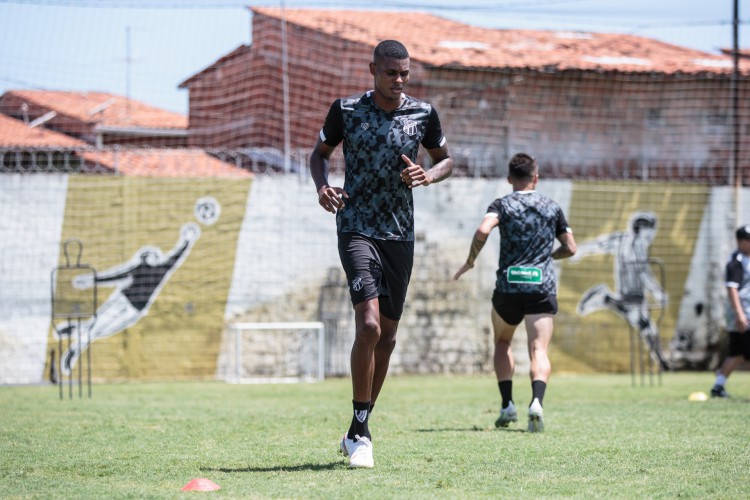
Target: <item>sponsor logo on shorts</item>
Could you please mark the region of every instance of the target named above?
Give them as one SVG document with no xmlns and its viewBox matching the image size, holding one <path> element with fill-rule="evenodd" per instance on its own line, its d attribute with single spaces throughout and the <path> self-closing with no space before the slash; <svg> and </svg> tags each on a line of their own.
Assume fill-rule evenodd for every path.
<svg viewBox="0 0 750 500">
<path fill-rule="evenodd" d="M 353 291 L 359 291 L 363 288 L 362 280 L 360 277 L 356 277 L 358 278 L 353 279 L 351 285 Z"/>
</svg>

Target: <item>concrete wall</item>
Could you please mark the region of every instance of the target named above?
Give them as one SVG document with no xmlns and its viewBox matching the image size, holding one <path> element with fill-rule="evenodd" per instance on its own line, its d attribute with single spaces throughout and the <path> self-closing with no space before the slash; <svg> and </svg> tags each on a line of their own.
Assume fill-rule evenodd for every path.
<svg viewBox="0 0 750 500">
<path fill-rule="evenodd" d="M 51 351 L 61 354 L 56 332 L 65 326 L 64 318 L 52 318 L 51 294 L 80 293 L 75 272 L 64 272 L 66 282 L 51 283 L 51 272 L 67 263 L 61 244 L 75 238 L 83 243 L 82 262 L 110 275 L 136 264 L 145 250 L 158 250 L 162 260 L 180 246 L 186 226 L 198 226 L 198 235 L 188 252 L 160 284 L 146 310 L 132 317 L 111 308 L 133 280 L 99 282 L 97 336 L 90 347 L 96 380 L 213 378 L 226 372 L 227 324 L 238 321 L 320 321 L 321 297 L 334 271 L 341 286 L 334 217 L 318 207 L 314 187 L 306 175 L 258 176 L 253 180 L 153 179 L 67 175 L 5 175 L 0 187 L 0 289 L 0 383 L 34 383 L 49 380 Z M 543 180 L 539 189 L 562 204 L 580 245 L 611 234 L 625 231 L 634 212 L 653 212 L 659 223 L 649 256 L 664 263 L 664 275 L 653 269 L 669 300 L 664 304 L 653 304 L 650 313 L 661 333 L 661 343 L 679 368 L 706 369 L 716 365 L 723 345 L 723 265 L 734 247 L 733 232 L 737 220 L 750 221 L 747 188 L 737 204 L 733 190 L 672 183 L 598 183 Z M 467 255 L 471 237 L 491 200 L 511 189 L 505 180 L 455 178 L 415 191 L 417 240 L 415 266 L 392 364 L 393 373 L 471 373 L 491 371 L 490 302 L 499 243 L 494 232 L 473 270 L 458 283 L 450 278 Z M 578 313 L 579 302 L 589 289 L 600 284 L 617 294 L 615 255 L 595 254 L 558 264 L 560 306 L 551 356 L 556 371 L 628 371 L 633 336 L 627 321 L 613 310 L 602 309 L 583 316 Z M 353 331 L 347 294 L 329 286 L 340 328 L 330 332 L 328 361 L 332 374 L 346 374 Z M 212 221 L 195 207 L 208 198 L 219 209 Z M 522 329 L 516 345 L 521 371 L 526 356 Z M 63 353 L 68 351 L 68 337 L 63 337 Z"/>
</svg>

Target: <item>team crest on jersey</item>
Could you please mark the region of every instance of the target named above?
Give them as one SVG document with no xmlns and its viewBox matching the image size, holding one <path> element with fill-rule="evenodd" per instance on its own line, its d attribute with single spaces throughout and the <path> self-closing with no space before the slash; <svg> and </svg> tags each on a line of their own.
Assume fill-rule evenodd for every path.
<svg viewBox="0 0 750 500">
<path fill-rule="evenodd" d="M 363 131 L 368 130 L 370 126 L 370 123 L 368 122 L 364 122 L 363 124 L 362 122 L 360 126 Z"/>
<path fill-rule="evenodd" d="M 417 132 L 418 124 L 416 121 L 411 120 L 407 118 L 403 122 L 403 129 L 404 133 L 410 136 L 414 136 Z"/>
<path fill-rule="evenodd" d="M 359 276 L 352 281 L 352 282 L 351 286 L 353 291 L 359 291 L 363 288 L 362 280 Z"/>
</svg>

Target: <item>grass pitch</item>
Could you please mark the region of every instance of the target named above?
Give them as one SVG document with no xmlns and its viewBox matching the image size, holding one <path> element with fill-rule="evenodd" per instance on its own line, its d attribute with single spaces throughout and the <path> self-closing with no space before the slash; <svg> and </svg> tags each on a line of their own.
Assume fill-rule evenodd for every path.
<svg viewBox="0 0 750 500">
<path fill-rule="evenodd" d="M 750 497 L 750 423 L 750 373 L 737 372 L 727 385 L 735 399 L 688 402 L 689 393 L 709 390 L 714 378 L 712 373 L 674 373 L 633 385 L 629 375 L 553 376 L 545 398 L 545 434 L 526 434 L 525 409 L 529 402 L 530 386 L 527 377 L 518 377 L 513 384 L 520 422 L 506 430 L 493 428 L 500 399 L 493 377 L 389 377 L 371 418 L 375 456 L 374 470 L 349 470 L 336 449 L 351 417 L 350 380 L 335 379 L 316 384 L 264 385 L 230 385 L 219 382 L 197 383 L 140 383 L 95 385 L 93 399 L 59 400 L 56 386 L 0 387 L 0 498 L 378 498 L 494 498 L 498 497 L 663 498 L 683 497 L 728 499 Z M 192 478 L 208 478 L 222 487 L 215 492 L 180 492 Z"/>
</svg>

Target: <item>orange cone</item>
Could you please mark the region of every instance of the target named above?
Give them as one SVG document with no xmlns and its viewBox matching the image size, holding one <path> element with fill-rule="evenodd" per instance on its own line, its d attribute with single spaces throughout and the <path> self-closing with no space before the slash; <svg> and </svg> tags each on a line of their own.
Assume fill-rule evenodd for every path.
<svg viewBox="0 0 750 500">
<path fill-rule="evenodd" d="M 210 480 L 205 478 L 194 478 L 184 486 L 181 489 L 181 491 L 211 491 L 218 490 L 222 487 Z"/>
</svg>

